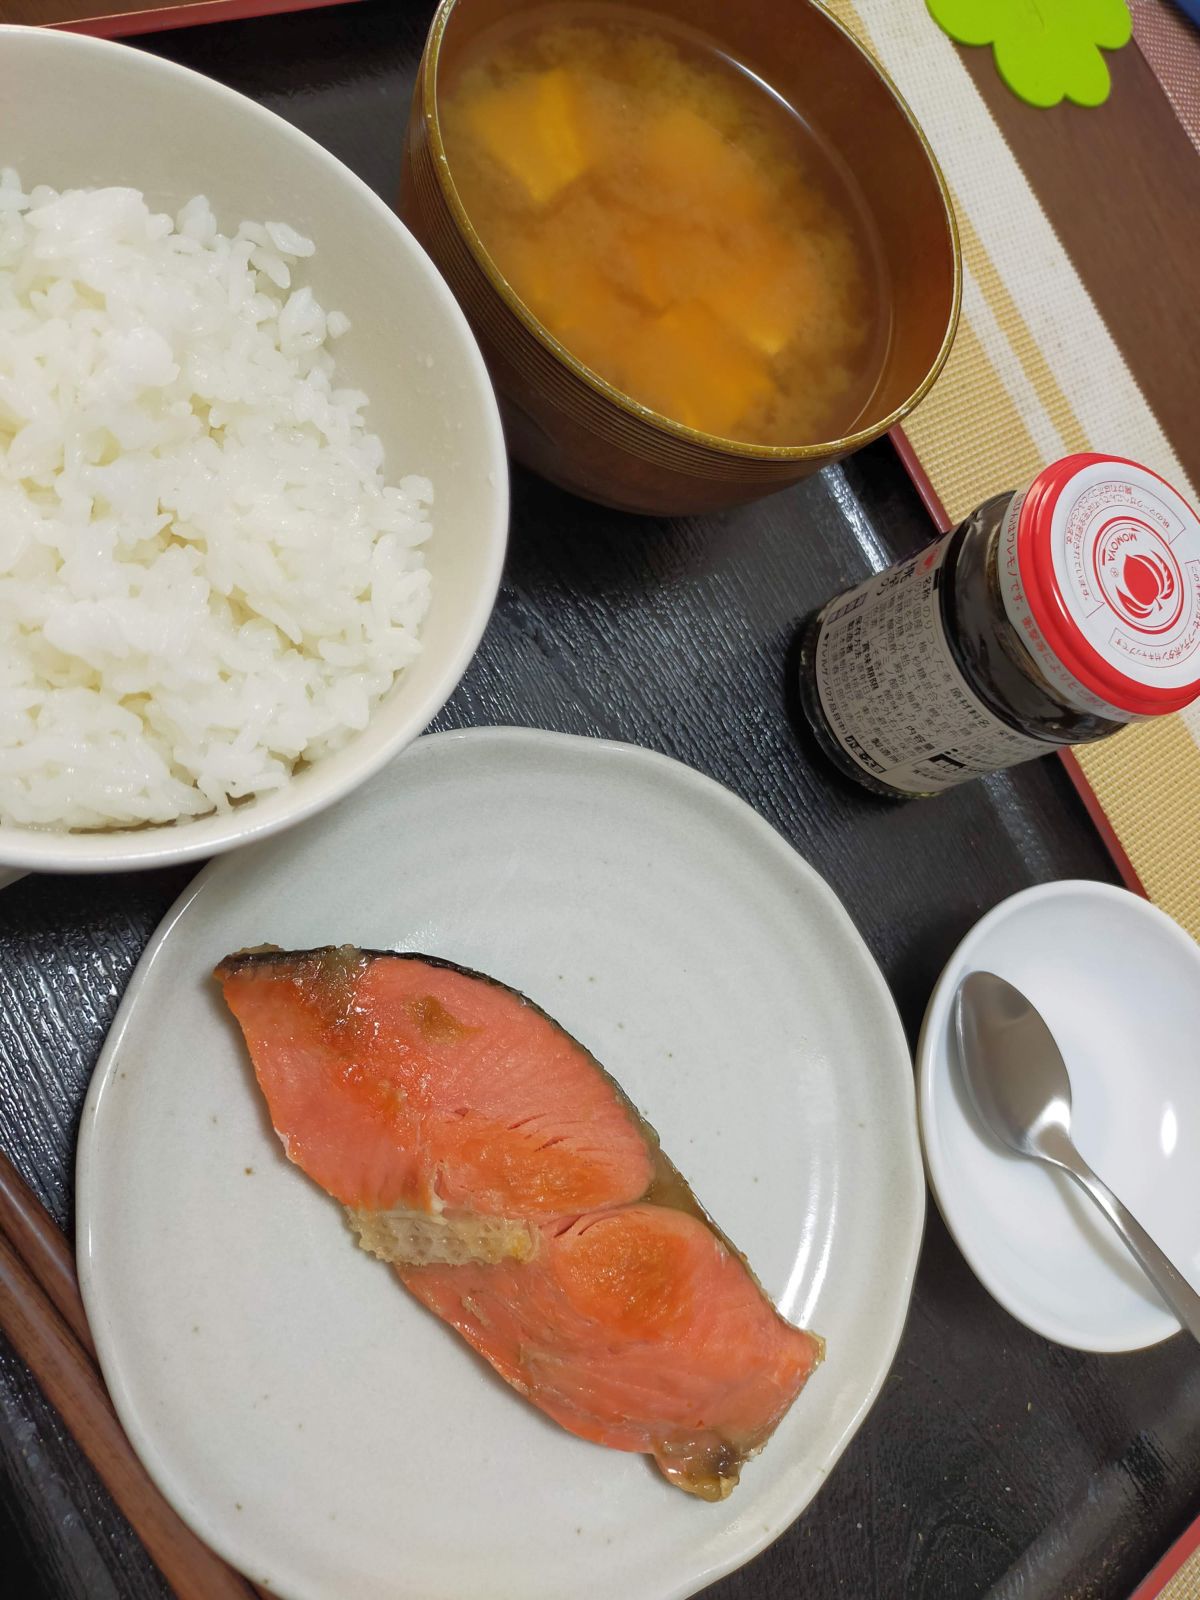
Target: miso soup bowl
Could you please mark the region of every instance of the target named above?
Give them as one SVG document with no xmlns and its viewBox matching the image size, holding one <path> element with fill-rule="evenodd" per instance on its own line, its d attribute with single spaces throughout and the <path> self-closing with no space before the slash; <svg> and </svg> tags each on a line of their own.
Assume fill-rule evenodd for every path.
<svg viewBox="0 0 1200 1600">
<path fill-rule="evenodd" d="M 433 22 L 419 70 L 403 163 L 401 214 L 440 268 L 471 323 L 499 396 L 508 444 L 513 457 L 565 488 L 621 510 L 663 515 L 702 512 L 747 502 L 789 485 L 881 436 L 910 412 L 928 391 L 945 363 L 957 325 L 961 287 L 960 246 L 946 183 L 921 128 L 890 80 L 863 48 L 823 7 L 808 0 L 633 0 L 646 15 L 686 22 L 772 87 L 840 154 L 856 180 L 879 235 L 893 300 L 893 337 L 881 379 L 854 432 L 840 438 L 785 446 L 756 445 L 705 434 L 641 405 L 574 357 L 526 307 L 487 252 L 459 195 L 444 147 L 438 93 L 481 31 L 497 21 L 531 9 L 552 10 L 562 0 L 443 0 Z"/>
</svg>

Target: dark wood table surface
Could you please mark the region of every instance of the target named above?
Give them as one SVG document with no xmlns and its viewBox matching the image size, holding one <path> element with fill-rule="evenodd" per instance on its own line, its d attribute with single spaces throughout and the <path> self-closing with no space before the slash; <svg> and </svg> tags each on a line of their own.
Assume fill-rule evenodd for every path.
<svg viewBox="0 0 1200 1600">
<path fill-rule="evenodd" d="M 718 517 L 647 521 L 595 509 L 519 471 L 514 475 L 511 550 L 496 613 L 476 659 L 436 726 L 507 722 L 627 740 L 663 751 L 711 775 L 745 798 L 826 876 L 848 907 L 890 983 L 912 1042 L 936 976 L 958 940 L 990 906 L 1028 884 L 1066 877 L 1116 878 L 1064 773 L 1052 758 L 925 803 L 880 803 L 836 779 L 794 729 L 784 706 L 785 658 L 797 620 L 817 602 L 928 538 L 928 520 L 889 447 L 884 443 L 780 496 Z M 712 1600 L 1121 1600 L 1200 1507 L 1200 1358 L 1182 1336 L 1146 1353 L 1100 1359 L 1050 1345 L 1012 1320 L 976 1282 L 931 1204 L 912 1308 L 896 1365 L 875 1408 L 810 1510 L 756 1562 L 708 1591 Z M 136 876 L 26 880 L 0 894 L 0 1141 L 65 1228 L 72 1227 L 74 1137 L 88 1079 L 124 985 L 152 930 L 191 875 L 184 869 Z M 366 0 L 340 9 L 166 33 L 138 43 L 244 90 L 318 138 L 389 199 L 395 194 L 406 105 L 431 5 Z M 165 1595 L 166 1588 L 18 1360 L 0 1345 L 0 1584 L 22 1600 L 102 1600 Z"/>
</svg>

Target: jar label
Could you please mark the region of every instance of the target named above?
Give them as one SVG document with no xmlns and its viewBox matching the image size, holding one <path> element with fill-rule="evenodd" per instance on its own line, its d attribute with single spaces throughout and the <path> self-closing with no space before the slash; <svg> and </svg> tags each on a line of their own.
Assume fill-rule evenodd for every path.
<svg viewBox="0 0 1200 1600">
<path fill-rule="evenodd" d="M 871 578 L 830 605 L 822 617 L 814 655 L 815 685 L 828 727 L 842 749 L 865 772 L 892 789 L 917 795 L 938 792 L 974 777 L 1047 753 L 1055 747 L 1002 722 L 975 694 L 955 662 L 945 632 L 941 603 L 943 567 L 953 533 L 913 558 Z"/>
<path fill-rule="evenodd" d="M 1054 583 L 1067 614 L 1087 644 L 1109 666 L 1143 686 L 1171 691 L 1200 679 L 1200 529 L 1185 503 L 1159 478 L 1131 463 L 1102 461 L 1089 464 L 1071 477 L 1054 503 L 1049 537 Z M 997 565 L 1006 612 L 1041 673 L 1071 707 L 1119 721 L 1141 720 L 1087 688 L 1053 650 L 1034 620 L 1018 558 L 1018 525 L 1024 495 L 1016 495 L 1010 505 L 1000 532 Z"/>
</svg>

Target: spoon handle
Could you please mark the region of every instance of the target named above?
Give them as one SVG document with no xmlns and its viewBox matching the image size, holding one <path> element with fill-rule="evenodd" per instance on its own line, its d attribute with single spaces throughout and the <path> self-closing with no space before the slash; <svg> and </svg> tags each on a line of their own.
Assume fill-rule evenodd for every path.
<svg viewBox="0 0 1200 1600">
<path fill-rule="evenodd" d="M 1064 1148 L 1055 1151 L 1054 1159 L 1076 1180 L 1107 1216 L 1164 1300 L 1190 1334 L 1200 1342 L 1200 1297 L 1130 1211 L 1086 1163 L 1075 1148 L 1064 1140 Z"/>
</svg>

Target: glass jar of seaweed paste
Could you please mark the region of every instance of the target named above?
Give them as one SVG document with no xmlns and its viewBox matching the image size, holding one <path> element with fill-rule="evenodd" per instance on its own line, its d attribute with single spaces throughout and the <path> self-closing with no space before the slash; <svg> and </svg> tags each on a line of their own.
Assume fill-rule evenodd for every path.
<svg viewBox="0 0 1200 1600">
<path fill-rule="evenodd" d="M 932 795 L 978 775 L 1111 734 L 1128 723 L 1179 710 L 1200 697 L 1200 520 L 1182 496 L 1154 472 L 1119 457 L 1078 453 L 1045 469 L 1026 491 L 997 495 L 973 511 L 959 527 L 925 550 L 825 604 L 804 624 L 800 648 L 800 699 L 819 745 L 840 770 L 877 793 L 892 796 Z"/>
</svg>

